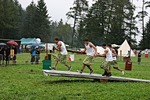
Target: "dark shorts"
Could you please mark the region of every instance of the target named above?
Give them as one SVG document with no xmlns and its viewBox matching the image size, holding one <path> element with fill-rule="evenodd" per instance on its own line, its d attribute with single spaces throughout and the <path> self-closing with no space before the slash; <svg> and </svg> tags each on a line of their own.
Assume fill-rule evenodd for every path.
<svg viewBox="0 0 150 100">
<path fill-rule="evenodd" d="M 138 57 L 138 62 L 141 62 L 141 57 Z"/>
</svg>

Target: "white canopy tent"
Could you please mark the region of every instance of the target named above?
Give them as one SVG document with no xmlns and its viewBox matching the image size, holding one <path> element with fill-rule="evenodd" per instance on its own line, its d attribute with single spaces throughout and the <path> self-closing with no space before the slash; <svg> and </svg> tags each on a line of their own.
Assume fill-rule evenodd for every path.
<svg viewBox="0 0 150 100">
<path fill-rule="evenodd" d="M 121 53 L 122 51 L 122 56 L 127 57 L 129 56 L 130 49 L 131 51 L 130 56 L 134 57 L 135 55 L 133 51 L 129 45 L 126 39 L 122 44 L 118 50 L 118 56 L 121 56 L 120 52 Z"/>
<path fill-rule="evenodd" d="M 99 54 L 103 54 L 104 53 L 104 49 L 100 46 L 96 46 L 97 50 L 97 51 Z"/>
</svg>

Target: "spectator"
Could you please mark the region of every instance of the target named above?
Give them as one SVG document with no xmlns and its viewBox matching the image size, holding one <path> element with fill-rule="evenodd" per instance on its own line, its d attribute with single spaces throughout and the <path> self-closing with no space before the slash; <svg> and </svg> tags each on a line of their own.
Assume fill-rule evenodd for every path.
<svg viewBox="0 0 150 100">
<path fill-rule="evenodd" d="M 31 50 L 30 55 L 31 53 L 31 63 L 32 65 L 35 61 L 36 52 L 35 47 L 32 47 Z"/>
<path fill-rule="evenodd" d="M 0 50 L 0 65 L 3 65 L 4 63 L 4 47 L 1 47 Z"/>
<path fill-rule="evenodd" d="M 140 52 L 142 52 L 141 50 L 138 54 L 138 63 L 139 65 L 141 61 L 141 57 L 142 53 Z"/>
<path fill-rule="evenodd" d="M 6 66 L 9 64 L 10 56 L 10 47 L 6 46 L 5 49 L 5 54 Z"/>
<path fill-rule="evenodd" d="M 22 47 L 20 45 L 19 49 L 19 53 L 22 53 L 23 51 Z"/>
<path fill-rule="evenodd" d="M 12 47 L 13 51 L 14 49 L 14 56 L 12 58 L 13 64 L 17 63 L 16 62 L 17 49 L 17 47 L 13 46 Z"/>
<path fill-rule="evenodd" d="M 36 64 L 39 64 L 40 56 L 40 51 L 38 47 L 36 49 Z"/>
</svg>

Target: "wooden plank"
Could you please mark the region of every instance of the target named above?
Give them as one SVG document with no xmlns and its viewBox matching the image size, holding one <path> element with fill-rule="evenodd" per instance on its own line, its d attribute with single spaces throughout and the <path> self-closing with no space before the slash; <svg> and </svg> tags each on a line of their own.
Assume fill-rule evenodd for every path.
<svg viewBox="0 0 150 100">
<path fill-rule="evenodd" d="M 91 74 L 91 75 L 88 73 L 83 73 L 81 74 L 77 72 L 62 71 L 52 70 L 43 70 L 43 73 L 46 75 L 56 76 L 67 77 L 84 78 L 90 79 L 101 80 L 115 81 L 124 82 L 143 82 L 150 83 L 150 80 L 139 79 L 131 78 L 120 77 L 114 76 L 109 77 L 103 76 L 100 74 Z"/>
</svg>

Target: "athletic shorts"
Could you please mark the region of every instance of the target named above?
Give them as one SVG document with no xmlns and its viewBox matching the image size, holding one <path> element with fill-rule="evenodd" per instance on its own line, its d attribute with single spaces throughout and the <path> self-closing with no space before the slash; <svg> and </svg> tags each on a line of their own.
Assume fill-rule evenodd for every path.
<svg viewBox="0 0 150 100">
<path fill-rule="evenodd" d="M 63 55 L 59 53 L 56 57 L 56 55 L 52 55 L 54 58 L 56 60 L 63 64 L 66 63 L 67 57 L 67 55 Z"/>
<path fill-rule="evenodd" d="M 112 65 L 113 67 L 114 63 L 113 61 L 107 61 L 105 62 L 101 65 L 101 68 L 105 70 L 109 70 Z"/>
<path fill-rule="evenodd" d="M 94 62 L 94 57 L 92 56 L 87 55 L 85 59 L 83 60 L 83 64 L 91 66 Z"/>
</svg>

